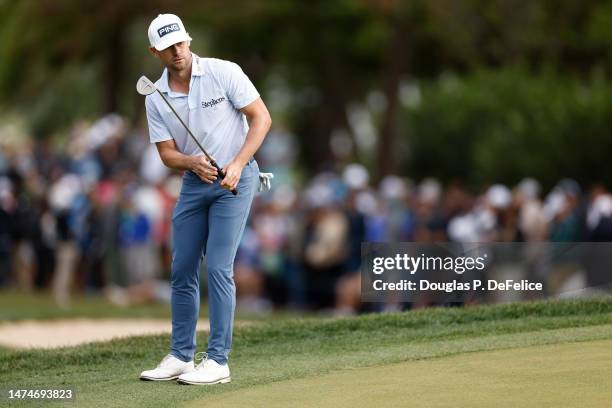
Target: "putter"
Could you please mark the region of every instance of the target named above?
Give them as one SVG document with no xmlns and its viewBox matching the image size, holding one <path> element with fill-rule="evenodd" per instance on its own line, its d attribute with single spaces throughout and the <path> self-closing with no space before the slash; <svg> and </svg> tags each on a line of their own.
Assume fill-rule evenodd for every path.
<svg viewBox="0 0 612 408">
<path fill-rule="evenodd" d="M 157 91 L 162 98 L 172 111 L 194 141 L 207 158 L 212 166 L 215 167 L 221 180 L 225 178 L 225 174 L 223 171 L 213 158 L 203 147 L 188 127 L 184 122 L 170 103 L 156 87 L 154 83 L 145 76 L 143 75 L 138 79 L 136 86 L 137 92 L 142 95 L 150 95 Z M 231 190 L 232 194 L 237 195 L 238 191 L 235 189 Z"/>
</svg>

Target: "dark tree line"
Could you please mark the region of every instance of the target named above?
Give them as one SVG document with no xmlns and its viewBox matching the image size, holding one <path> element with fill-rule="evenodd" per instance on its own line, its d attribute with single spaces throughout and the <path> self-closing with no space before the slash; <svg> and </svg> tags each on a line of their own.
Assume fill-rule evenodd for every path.
<svg viewBox="0 0 612 408">
<path fill-rule="evenodd" d="M 7 109 L 28 111 L 34 133 L 42 137 L 65 127 L 75 118 L 117 111 L 137 121 L 142 118 L 142 102 L 133 91 L 133 83 L 141 72 L 158 73 L 158 66 L 147 54 L 146 27 L 157 13 L 174 12 L 181 16 L 196 42 L 191 47 L 200 53 L 235 60 L 261 86 L 274 75 L 283 77 L 293 97 L 283 124 L 300 138 L 302 159 L 314 171 L 337 162 L 330 147 L 330 135 L 339 130 L 355 138 L 347 112 L 349 105 L 364 100 L 374 89 L 384 95 L 384 109 L 373 116 L 377 132 L 376 152 L 364 152 L 354 148 L 351 158 L 371 163 L 377 176 L 402 171 L 408 159 L 397 146 L 402 139 L 411 140 L 410 128 L 402 125 L 404 118 L 399 92 L 402 81 L 432 81 L 449 72 L 462 77 L 483 69 L 497 70 L 503 67 L 520 65 L 527 76 L 549 72 L 578 81 L 587 81 L 595 74 L 609 79 L 612 54 L 612 1 L 538 0 L 364 0 L 262 1 L 252 0 L 218 1 L 138 0 L 132 1 L 52 0 L 0 2 L 0 104 Z"/>
</svg>

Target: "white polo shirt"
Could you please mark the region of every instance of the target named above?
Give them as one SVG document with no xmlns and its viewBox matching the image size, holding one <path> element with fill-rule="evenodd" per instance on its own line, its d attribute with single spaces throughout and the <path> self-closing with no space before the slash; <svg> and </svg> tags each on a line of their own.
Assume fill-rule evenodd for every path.
<svg viewBox="0 0 612 408">
<path fill-rule="evenodd" d="M 172 91 L 169 86 L 167 68 L 154 85 L 162 92 L 194 134 L 200 143 L 217 162 L 222 168 L 231 162 L 243 146 L 248 130 L 248 125 L 245 115 L 238 110 L 253 102 L 260 96 L 253 84 L 236 63 L 214 58 L 200 58 L 192 52 L 192 69 L 188 95 Z M 200 150 L 168 106 L 157 92 L 146 96 L 145 103 L 148 122 L 150 142 L 154 143 L 174 139 L 179 151 L 188 155 L 202 155 Z"/>
</svg>

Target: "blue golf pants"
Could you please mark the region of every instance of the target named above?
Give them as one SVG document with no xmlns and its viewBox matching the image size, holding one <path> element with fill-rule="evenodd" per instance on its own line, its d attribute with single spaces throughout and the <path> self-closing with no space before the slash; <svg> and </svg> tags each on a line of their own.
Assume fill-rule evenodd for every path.
<svg viewBox="0 0 612 408">
<path fill-rule="evenodd" d="M 196 350 L 196 325 L 199 314 L 200 297 L 199 288 L 199 272 L 202 259 L 206 255 L 208 279 L 208 292 L 210 331 L 207 350 L 208 357 L 221 364 L 226 364 L 231 349 L 236 290 L 233 275 L 233 263 L 245 226 L 253 198 L 259 184 L 259 168 L 256 160 L 252 160 L 244 167 L 237 187 L 238 195 L 234 196 L 231 192 L 221 187 L 218 180 L 211 184 L 203 182 L 196 174 L 189 171 L 184 173 L 182 188 L 173 213 L 172 222 L 173 245 L 172 254 L 171 288 L 172 326 L 171 354 L 183 361 L 192 361 Z"/>
</svg>

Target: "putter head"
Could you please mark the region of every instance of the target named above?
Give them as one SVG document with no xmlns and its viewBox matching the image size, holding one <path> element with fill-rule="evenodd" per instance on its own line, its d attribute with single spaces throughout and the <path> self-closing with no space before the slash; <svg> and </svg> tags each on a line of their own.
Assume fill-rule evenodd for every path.
<svg viewBox="0 0 612 408">
<path fill-rule="evenodd" d="M 155 92 L 156 90 L 155 84 L 151 81 L 145 76 L 141 76 L 137 82 L 136 87 L 137 92 L 142 95 L 149 95 Z"/>
</svg>

